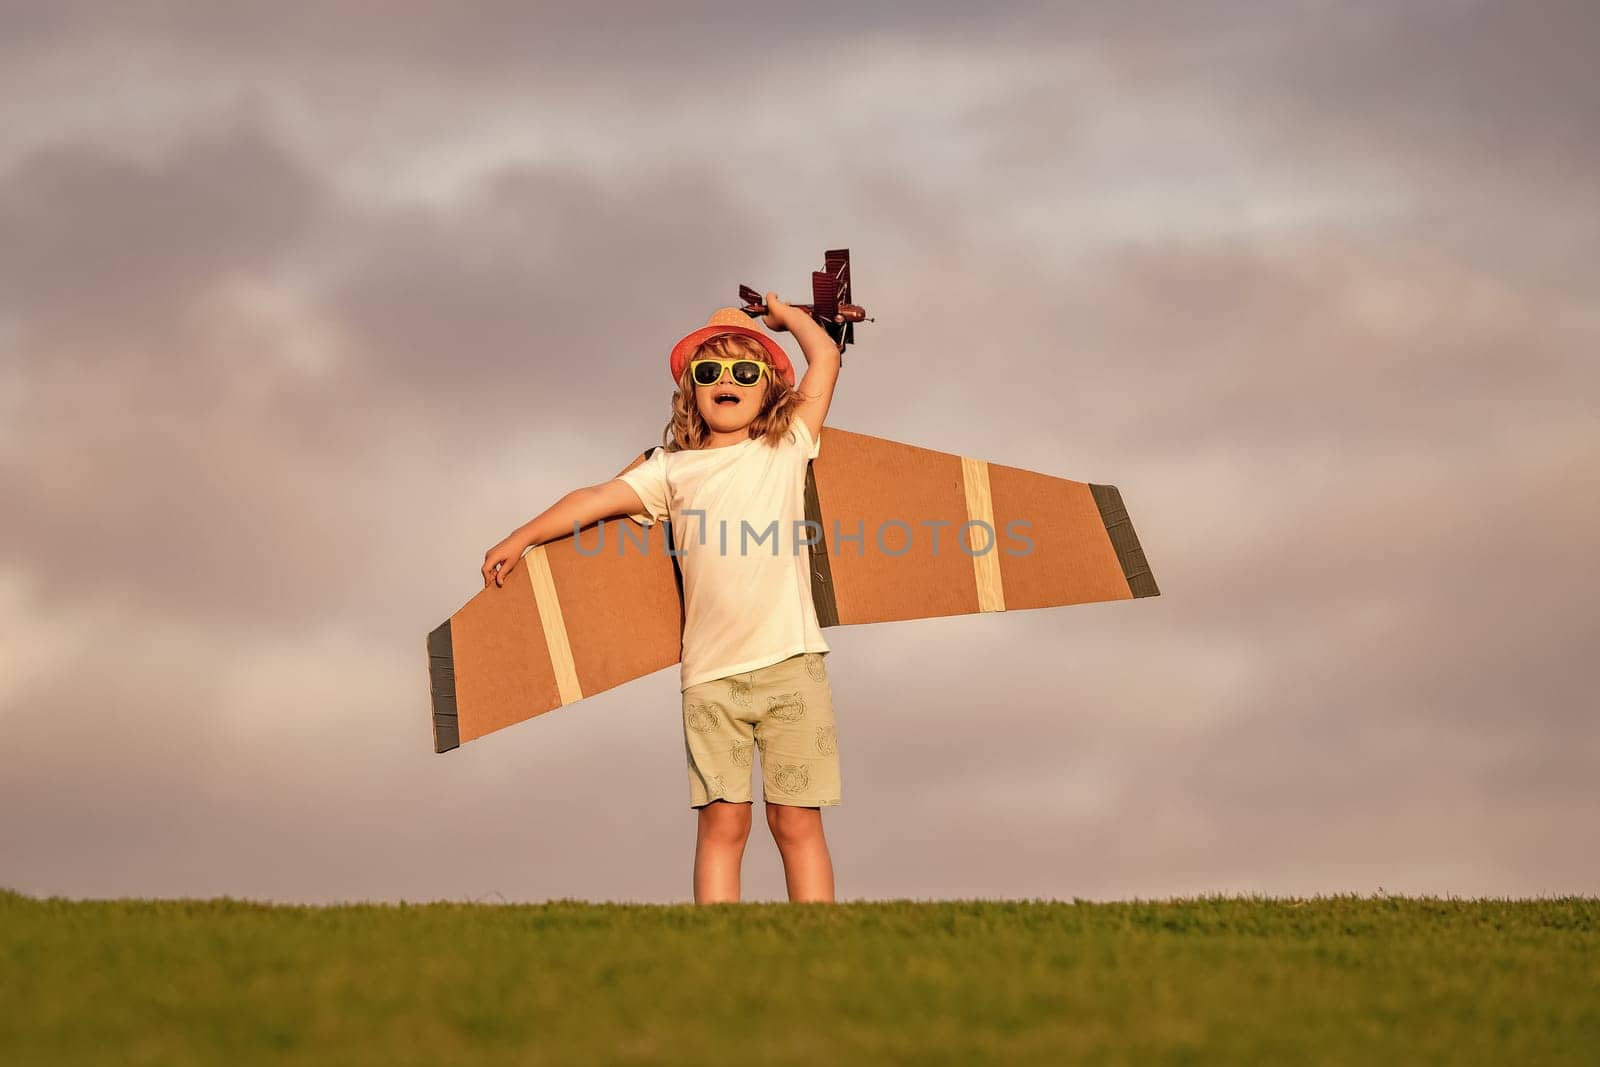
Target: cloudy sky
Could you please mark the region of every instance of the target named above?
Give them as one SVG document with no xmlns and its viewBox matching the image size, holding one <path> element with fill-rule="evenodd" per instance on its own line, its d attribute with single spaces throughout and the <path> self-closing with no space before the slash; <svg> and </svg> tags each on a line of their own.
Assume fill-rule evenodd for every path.
<svg viewBox="0 0 1600 1067">
<path fill-rule="evenodd" d="M 876 318 L 847 356 L 830 425 L 1121 488 L 1163 594 L 1136 601 L 830 630 L 844 801 L 825 815 L 841 898 L 1154 897 L 1206 892 L 1539 895 L 1600 889 L 1600 725 L 1594 657 L 1600 527 L 1600 94 L 1590 68 L 1600 24 L 1592 3 L 1223 1 L 1119 4 L 674 4 L 458 4 L 0 3 L 0 726 L 0 885 L 34 894 L 247 897 L 274 900 L 690 900 L 693 844 L 675 667 L 437 756 L 432 751 L 424 635 L 478 591 L 483 551 L 571 488 L 608 478 L 659 436 L 669 405 L 666 347 L 747 283 L 800 297 L 824 247 L 851 247 L 859 297 Z M 759 820 L 745 862 L 746 899 L 783 899 L 780 859 Z"/>
</svg>

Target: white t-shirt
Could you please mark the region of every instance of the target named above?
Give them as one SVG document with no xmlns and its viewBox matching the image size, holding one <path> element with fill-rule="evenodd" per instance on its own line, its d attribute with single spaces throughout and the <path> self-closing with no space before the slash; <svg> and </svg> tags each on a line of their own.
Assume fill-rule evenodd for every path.
<svg viewBox="0 0 1600 1067">
<path fill-rule="evenodd" d="M 618 476 L 637 492 L 646 510 L 628 517 L 645 526 L 668 519 L 684 588 L 685 618 L 679 688 L 758 669 L 802 652 L 829 652 L 816 617 L 810 582 L 810 543 L 821 539 L 820 530 L 805 527 L 804 489 L 807 464 L 821 449 L 802 419 L 796 416 L 782 442 L 775 446 L 750 438 L 729 446 L 668 452 L 658 447 L 645 462 Z"/>
</svg>

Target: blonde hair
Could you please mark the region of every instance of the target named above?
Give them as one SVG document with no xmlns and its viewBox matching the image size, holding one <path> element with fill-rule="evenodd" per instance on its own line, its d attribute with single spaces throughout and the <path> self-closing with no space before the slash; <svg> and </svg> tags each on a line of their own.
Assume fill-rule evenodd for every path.
<svg viewBox="0 0 1600 1067">
<path fill-rule="evenodd" d="M 679 378 L 677 388 L 672 398 L 672 413 L 663 433 L 663 448 L 669 452 L 706 447 L 711 432 L 697 406 L 691 368 L 694 358 L 751 359 L 768 364 L 770 370 L 760 387 L 764 390 L 757 415 L 748 426 L 749 437 L 764 440 L 771 445 L 777 445 L 789 430 L 802 395 L 787 383 L 772 364 L 765 348 L 755 339 L 735 334 L 722 334 L 710 338 L 695 349 Z"/>
</svg>

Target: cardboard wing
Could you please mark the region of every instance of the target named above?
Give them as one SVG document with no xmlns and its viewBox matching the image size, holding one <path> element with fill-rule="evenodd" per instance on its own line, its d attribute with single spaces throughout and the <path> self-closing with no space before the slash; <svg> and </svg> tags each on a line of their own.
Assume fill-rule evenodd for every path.
<svg viewBox="0 0 1600 1067">
<path fill-rule="evenodd" d="M 816 543 L 811 548 L 812 595 L 822 627 L 1064 605 L 1160 595 L 1117 487 L 1080 482 L 825 426 L 820 451 L 807 470 L 806 507 Z M 529 549 L 500 586 L 484 588 L 427 637 L 436 753 L 680 662 L 684 618 L 680 579 L 667 523 L 643 528 L 623 518 L 601 537 L 594 527 Z"/>
</svg>

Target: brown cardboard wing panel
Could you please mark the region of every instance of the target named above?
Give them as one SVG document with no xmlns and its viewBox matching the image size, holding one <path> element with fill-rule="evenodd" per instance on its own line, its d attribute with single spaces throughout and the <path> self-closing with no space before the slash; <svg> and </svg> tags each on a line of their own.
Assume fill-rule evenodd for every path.
<svg viewBox="0 0 1600 1067">
<path fill-rule="evenodd" d="M 1089 484 L 996 464 L 989 464 L 988 469 L 1006 610 L 1128 599 L 1133 596 Z"/>
<path fill-rule="evenodd" d="M 527 576 L 527 559 L 518 560 L 499 587 L 489 586 L 478 593 L 450 618 L 459 742 L 463 743 L 560 705 L 557 683 L 535 597 Z"/>
<path fill-rule="evenodd" d="M 541 545 L 550 578 L 545 614 L 541 612 L 532 550 L 514 563 L 500 586 L 485 587 L 429 636 L 428 645 L 437 753 L 562 706 L 562 678 L 568 678 L 570 699 L 601 692 L 679 662 L 683 615 L 676 567 L 662 523 L 643 530 L 627 518 L 584 528 L 576 539 L 569 535 Z M 553 612 L 565 637 L 547 634 L 544 618 Z M 571 661 L 557 661 L 564 648 Z"/>
<path fill-rule="evenodd" d="M 957 532 L 967 518 L 960 457 L 866 435 L 825 427 L 818 456 L 812 463 L 838 623 L 849 624 L 911 619 L 976 612 L 979 605 L 972 559 L 956 545 Z"/>
<path fill-rule="evenodd" d="M 806 479 L 807 515 L 821 524 L 823 541 L 811 549 L 814 601 L 821 625 L 865 623 L 1125 599 L 1159 594 L 1117 488 L 1069 480 L 829 427 Z M 681 586 L 666 527 L 657 523 L 643 532 L 627 518 L 547 543 L 515 563 L 503 586 L 485 588 L 427 637 L 436 751 L 441 751 L 679 662 L 684 621 Z M 988 542 L 980 528 L 957 540 L 978 512 L 996 532 L 991 557 L 978 562 L 971 553 Z"/>
<path fill-rule="evenodd" d="M 680 662 L 683 620 L 678 582 L 663 523 L 644 528 L 624 518 L 547 545 L 547 557 L 561 608 L 579 686 L 586 697 Z"/>
</svg>

